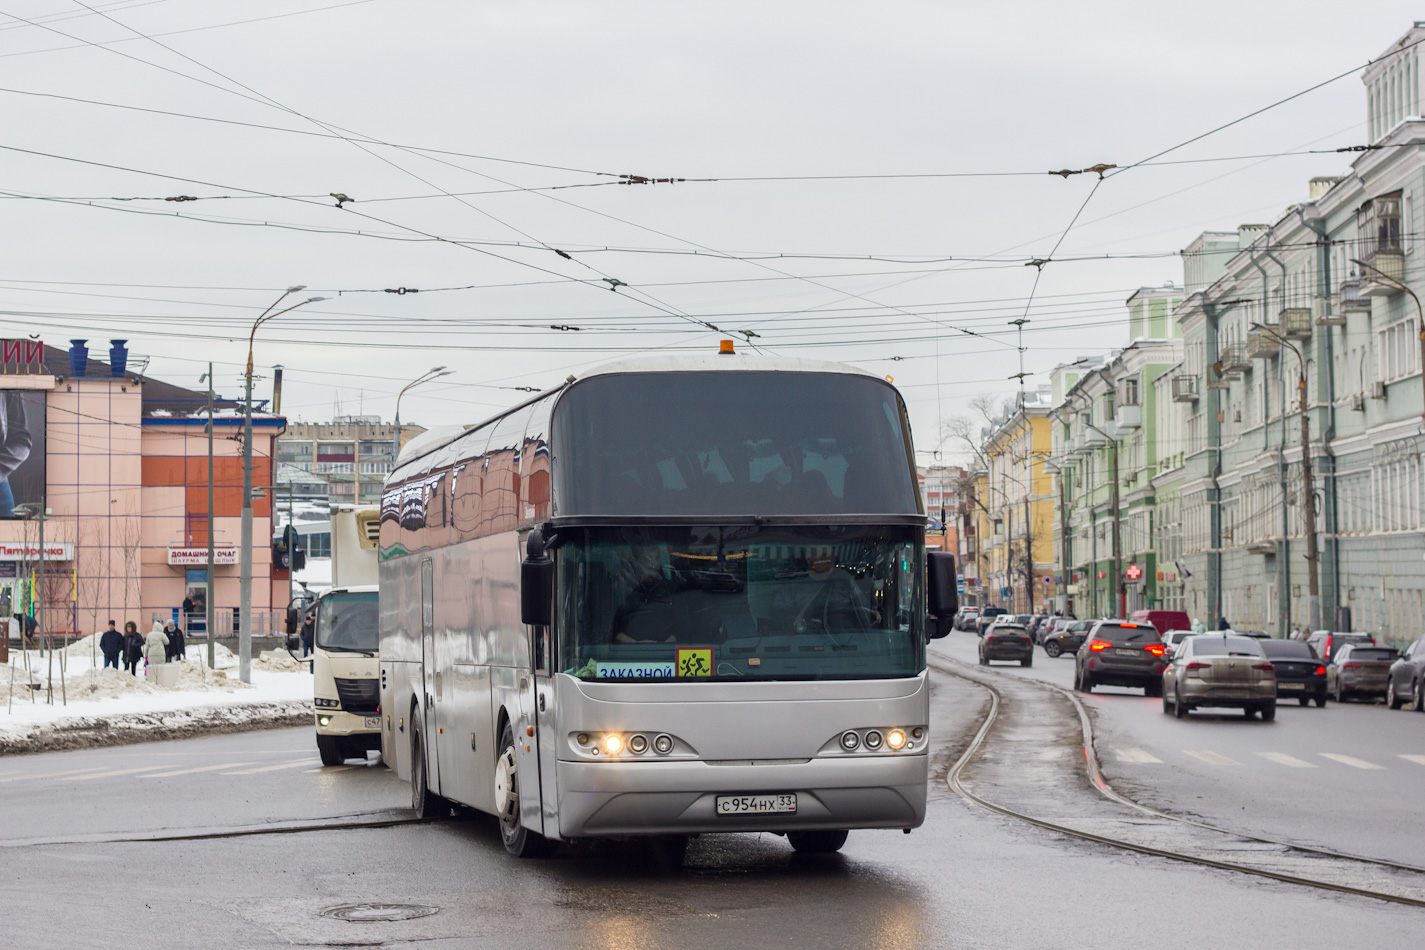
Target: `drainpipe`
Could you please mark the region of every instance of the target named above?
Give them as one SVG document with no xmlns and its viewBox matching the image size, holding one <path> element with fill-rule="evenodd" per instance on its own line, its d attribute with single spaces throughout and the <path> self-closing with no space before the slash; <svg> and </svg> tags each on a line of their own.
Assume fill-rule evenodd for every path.
<svg viewBox="0 0 1425 950">
<path fill-rule="evenodd" d="M 1210 547 L 1207 558 L 1207 603 L 1209 611 L 1209 629 L 1215 629 L 1222 615 L 1221 551 L 1222 534 L 1220 477 L 1222 470 L 1221 424 L 1217 420 L 1221 409 L 1221 390 L 1215 387 L 1207 387 L 1205 396 L 1208 404 L 1205 420 L 1207 443 L 1214 453 L 1214 460 L 1210 469 L 1209 514 Z M 1206 375 L 1221 358 L 1218 342 L 1218 308 L 1204 300 L 1202 305 L 1205 319 L 1204 356 Z"/>
<path fill-rule="evenodd" d="M 1280 341 L 1278 347 L 1277 376 L 1281 393 L 1280 412 L 1280 435 L 1277 453 L 1279 482 L 1282 500 L 1280 556 L 1280 587 L 1278 597 L 1279 637 L 1286 638 L 1290 630 L 1292 616 L 1289 527 L 1288 501 L 1289 497 L 1284 456 L 1284 448 L 1286 440 L 1286 386 L 1280 353 L 1282 346 Z M 1285 302 L 1286 266 L 1264 245 L 1263 254 L 1279 267 L 1281 274 L 1281 299 Z M 1266 437 L 1266 423 L 1264 419 L 1264 440 Z M 1304 453 L 1308 447 L 1303 446 Z"/>
<path fill-rule="evenodd" d="M 1323 481 L 1323 493 L 1327 502 L 1325 514 L 1325 543 L 1329 546 L 1326 561 L 1331 567 L 1331 582 L 1326 588 L 1330 593 L 1329 614 L 1334 617 L 1336 608 L 1340 603 L 1340 577 L 1336 459 L 1332 445 L 1336 432 L 1336 412 L 1334 388 L 1334 343 L 1333 336 L 1328 329 L 1324 331 L 1324 356 L 1319 358 L 1318 365 L 1324 367 L 1326 387 L 1325 407 L 1328 422 L 1321 436 L 1324 465 L 1321 465 Z M 1330 251 L 1333 243 L 1324 228 L 1316 226 L 1307 219 L 1300 204 L 1293 207 L 1303 226 L 1315 233 L 1318 238 L 1322 296 L 1329 301 L 1332 291 Z M 1308 608 L 1308 631 L 1322 627 L 1323 612 L 1319 596 L 1311 599 Z"/>
</svg>

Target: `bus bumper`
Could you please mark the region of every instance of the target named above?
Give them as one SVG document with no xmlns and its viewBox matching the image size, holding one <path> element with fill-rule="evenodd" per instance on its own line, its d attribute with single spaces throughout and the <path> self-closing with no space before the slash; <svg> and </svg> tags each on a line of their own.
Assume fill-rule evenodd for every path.
<svg viewBox="0 0 1425 950">
<path fill-rule="evenodd" d="M 346 736 L 365 734 L 369 733 L 377 737 L 377 743 L 379 748 L 379 735 L 381 731 L 381 716 L 366 717 L 346 712 L 339 709 L 318 709 L 314 717 L 317 733 L 323 735 Z"/>
<path fill-rule="evenodd" d="M 703 761 L 654 761 L 558 762 L 559 831 L 562 838 L 832 829 L 913 828 L 923 824 L 926 806 L 928 757 L 923 753 L 898 756 L 839 757 L 790 763 L 714 764 Z M 798 795 L 795 814 L 718 815 L 714 802 L 719 795 L 790 793 Z"/>
</svg>

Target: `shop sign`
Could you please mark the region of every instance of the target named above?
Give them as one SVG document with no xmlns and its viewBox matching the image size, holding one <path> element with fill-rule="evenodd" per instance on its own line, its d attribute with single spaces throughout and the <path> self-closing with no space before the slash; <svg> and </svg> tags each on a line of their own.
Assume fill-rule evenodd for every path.
<svg viewBox="0 0 1425 950">
<path fill-rule="evenodd" d="M 1125 572 L 1128 579 L 1136 581 L 1142 578 L 1144 573 L 1142 568 L 1135 564 L 1128 566 Z"/>
<path fill-rule="evenodd" d="M 169 547 L 167 562 L 170 566 L 206 566 L 208 562 L 208 549 L 204 547 Z M 213 550 L 213 564 L 220 566 L 238 564 L 238 553 L 236 548 L 230 547 L 220 547 Z"/>
<path fill-rule="evenodd" d="M 39 561 L 40 549 L 37 542 L 22 542 L 18 543 L 0 543 L 0 561 Z M 46 542 L 44 546 L 44 556 L 46 560 L 61 561 L 72 561 L 74 556 L 74 546 L 72 542 Z"/>
<path fill-rule="evenodd" d="M 2 339 L 0 343 L 0 374 L 9 375 L 34 375 L 46 373 L 43 363 L 43 343 L 38 339 Z"/>
</svg>

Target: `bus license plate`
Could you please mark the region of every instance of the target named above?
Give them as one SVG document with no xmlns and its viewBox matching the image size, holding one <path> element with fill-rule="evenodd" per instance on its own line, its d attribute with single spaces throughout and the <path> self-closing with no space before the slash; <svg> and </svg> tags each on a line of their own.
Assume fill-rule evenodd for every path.
<svg viewBox="0 0 1425 950">
<path fill-rule="evenodd" d="M 381 725 L 381 718 L 378 716 L 369 716 L 364 718 L 364 724 L 366 728 L 375 729 L 380 729 Z"/>
<path fill-rule="evenodd" d="M 794 792 L 785 794 L 730 796 L 720 796 L 715 799 L 715 807 L 717 814 L 724 815 L 796 813 L 797 809 L 797 797 Z"/>
</svg>

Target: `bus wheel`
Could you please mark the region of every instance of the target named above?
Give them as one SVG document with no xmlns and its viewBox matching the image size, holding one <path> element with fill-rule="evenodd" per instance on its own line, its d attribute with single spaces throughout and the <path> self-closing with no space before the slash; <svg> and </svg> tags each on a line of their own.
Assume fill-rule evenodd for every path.
<svg viewBox="0 0 1425 950">
<path fill-rule="evenodd" d="M 554 843 L 522 825 L 520 817 L 520 784 L 512 727 L 507 723 L 502 731 L 495 773 L 495 805 L 504 846 L 511 855 L 522 858 L 535 858 L 547 856 L 553 851 Z"/>
<path fill-rule="evenodd" d="M 808 854 L 828 854 L 838 852 L 844 845 L 848 837 L 848 830 L 821 830 L 815 831 L 787 832 L 788 841 L 797 852 Z"/>
<path fill-rule="evenodd" d="M 436 819 L 448 816 L 450 812 L 450 801 L 432 792 L 428 786 L 427 771 L 423 743 L 419 730 L 412 728 L 412 759 L 411 774 L 412 806 L 418 818 L 425 819 Z"/>
<path fill-rule="evenodd" d="M 317 734 L 316 738 L 320 759 L 323 766 L 329 767 L 341 765 L 345 759 L 341 737 Z"/>
</svg>

